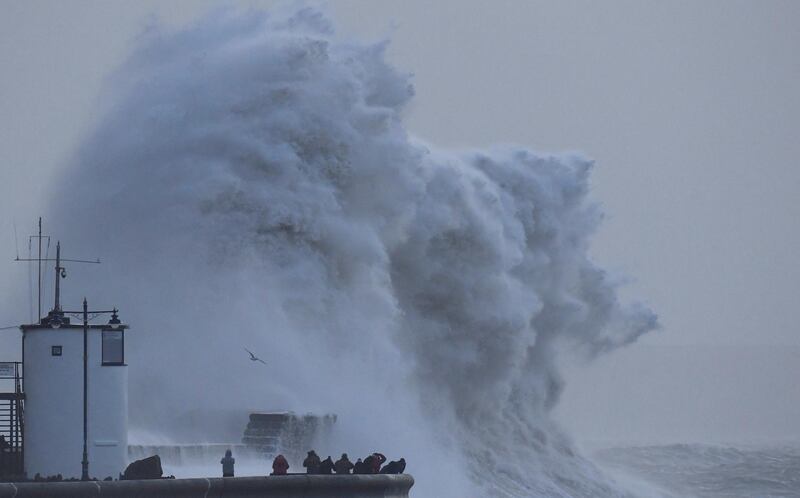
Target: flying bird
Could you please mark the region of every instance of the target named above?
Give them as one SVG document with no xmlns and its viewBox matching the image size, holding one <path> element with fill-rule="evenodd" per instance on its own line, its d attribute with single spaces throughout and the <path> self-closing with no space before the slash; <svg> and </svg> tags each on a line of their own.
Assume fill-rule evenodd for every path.
<svg viewBox="0 0 800 498">
<path fill-rule="evenodd" d="M 255 356 L 253 352 L 250 351 L 246 348 L 244 348 L 247 353 L 249 353 L 251 362 L 252 361 L 257 361 L 262 363 L 266 365 L 267 363 L 261 359 Z"/>
</svg>

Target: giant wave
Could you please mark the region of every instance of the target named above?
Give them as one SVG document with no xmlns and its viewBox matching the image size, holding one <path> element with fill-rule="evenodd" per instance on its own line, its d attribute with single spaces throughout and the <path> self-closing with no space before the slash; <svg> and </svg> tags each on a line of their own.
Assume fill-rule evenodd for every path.
<svg viewBox="0 0 800 498">
<path fill-rule="evenodd" d="M 207 407 L 275 408 L 338 414 L 337 436 L 330 450 L 358 455 L 377 450 L 408 459 L 420 496 L 618 496 L 626 494 L 578 453 L 549 415 L 563 387 L 558 360 L 566 349 L 591 356 L 625 345 L 657 327 L 656 315 L 644 307 L 621 305 L 611 279 L 587 258 L 588 240 L 602 218 L 598 207 L 586 198 L 592 161 L 578 155 L 550 155 L 510 146 L 468 151 L 442 150 L 409 135 L 400 118 L 414 94 L 410 78 L 385 62 L 386 42 L 362 43 L 337 35 L 326 14 L 312 8 L 267 13 L 219 11 L 188 28 L 171 30 L 153 23 L 137 40 L 132 55 L 112 77 L 97 113 L 102 116 L 53 187 L 51 221 L 73 229 L 66 238 L 73 251 L 99 253 L 109 262 L 100 270 L 79 270 L 67 288 L 87 288 L 94 303 L 120 306 L 130 323 L 131 418 L 136 425 L 169 434 L 179 412 Z M 242 354 L 243 346 L 259 351 L 269 364 L 257 370 Z"/>
</svg>

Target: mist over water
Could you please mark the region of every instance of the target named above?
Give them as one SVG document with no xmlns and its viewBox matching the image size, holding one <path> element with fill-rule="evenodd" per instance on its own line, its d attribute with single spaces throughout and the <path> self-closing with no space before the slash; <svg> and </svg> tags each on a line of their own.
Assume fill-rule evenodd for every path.
<svg viewBox="0 0 800 498">
<path fill-rule="evenodd" d="M 400 117 L 414 95 L 410 78 L 385 62 L 386 43 L 359 43 L 336 34 L 326 14 L 311 9 L 263 13 L 217 12 L 191 27 L 173 32 L 155 24 L 139 36 L 133 54 L 110 80 L 101 118 L 54 187 L 50 224 L 70 228 L 64 239 L 70 252 L 99 254 L 106 262 L 101 269 L 73 271 L 64 292 L 83 288 L 96 306 L 118 305 L 132 329 L 127 338 L 132 425 L 165 438 L 185 430 L 192 413 L 278 409 L 339 415 L 333 445 L 320 454 L 348 452 L 352 458 L 377 450 L 394 459 L 405 456 L 418 496 L 617 496 L 625 494 L 578 454 L 548 415 L 560 395 L 559 356 L 568 349 L 591 357 L 625 345 L 658 326 L 655 315 L 644 307 L 619 304 L 612 281 L 587 258 L 588 243 L 602 216 L 587 197 L 591 161 L 578 155 L 543 155 L 517 146 L 475 151 L 443 151 L 407 134 Z M 267 361 L 267 366 L 248 361 L 245 346 Z"/>
</svg>

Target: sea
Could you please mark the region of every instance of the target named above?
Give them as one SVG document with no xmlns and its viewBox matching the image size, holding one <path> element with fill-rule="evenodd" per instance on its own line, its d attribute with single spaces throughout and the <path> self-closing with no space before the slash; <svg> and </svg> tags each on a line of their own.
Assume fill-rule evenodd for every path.
<svg viewBox="0 0 800 498">
<path fill-rule="evenodd" d="M 601 447 L 589 451 L 592 459 L 606 475 L 613 477 L 625 497 L 656 498 L 749 498 L 800 497 L 800 443 L 760 445 L 682 444 L 610 447 Z M 219 460 L 225 449 L 233 448 L 237 459 L 237 475 L 264 475 L 269 472 L 269 460 L 254 453 L 243 445 L 198 444 L 161 446 L 133 445 L 128 448 L 131 460 L 155 454 L 161 455 L 165 474 L 181 477 L 194 477 L 214 475 L 219 471 Z"/>
<path fill-rule="evenodd" d="M 681 444 L 615 447 L 592 450 L 593 460 L 604 470 L 625 485 L 632 488 L 636 495 L 711 498 L 743 498 L 800 497 L 800 443 L 748 445 L 698 444 Z"/>
</svg>

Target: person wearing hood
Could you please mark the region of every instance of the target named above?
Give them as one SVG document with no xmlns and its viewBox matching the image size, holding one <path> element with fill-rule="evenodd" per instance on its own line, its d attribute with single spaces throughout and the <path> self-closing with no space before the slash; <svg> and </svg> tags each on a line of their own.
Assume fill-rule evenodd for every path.
<svg viewBox="0 0 800 498">
<path fill-rule="evenodd" d="M 275 458 L 272 465 L 273 471 L 271 475 L 286 475 L 289 467 L 288 461 L 286 459 L 282 454 L 278 454 Z"/>
<path fill-rule="evenodd" d="M 375 452 L 364 460 L 364 463 L 368 465 L 368 473 L 376 474 L 380 473 L 381 466 L 386 462 L 386 458 L 382 453 Z"/>
<path fill-rule="evenodd" d="M 232 456 L 232 452 L 229 448 L 225 453 L 225 456 L 221 460 L 222 467 L 223 477 L 234 477 L 234 468 L 235 460 Z"/>
<path fill-rule="evenodd" d="M 308 452 L 307 456 L 303 462 L 303 466 L 307 469 L 307 474 L 318 474 L 321 461 L 319 457 L 314 450 Z"/>
<path fill-rule="evenodd" d="M 334 463 L 332 460 L 331 456 L 329 456 L 319 464 L 319 474 L 324 474 L 329 475 L 333 473 L 334 467 Z"/>
<path fill-rule="evenodd" d="M 382 468 L 380 471 L 381 474 L 401 474 L 404 472 L 406 465 L 405 458 L 401 458 L 397 461 L 392 461 Z"/>
<path fill-rule="evenodd" d="M 334 467 L 337 474 L 350 474 L 354 467 L 353 463 L 349 459 L 347 454 L 343 453 L 340 459 L 335 462 Z"/>
</svg>

